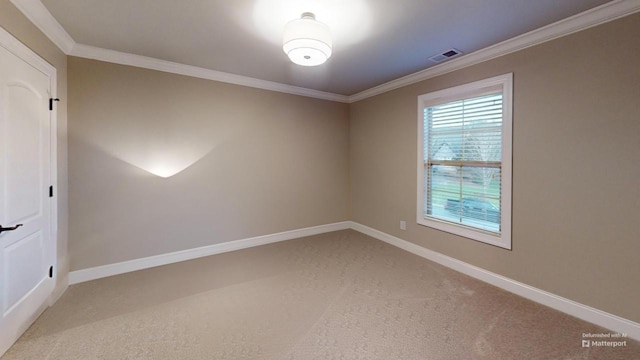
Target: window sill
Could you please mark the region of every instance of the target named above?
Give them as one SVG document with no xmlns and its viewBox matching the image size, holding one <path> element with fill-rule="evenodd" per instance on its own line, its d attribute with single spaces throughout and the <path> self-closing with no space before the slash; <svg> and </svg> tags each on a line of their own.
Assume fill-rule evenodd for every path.
<svg viewBox="0 0 640 360">
<path fill-rule="evenodd" d="M 511 250 L 511 240 L 510 231 L 508 234 L 505 230 L 500 234 L 489 232 L 462 225 L 455 224 L 433 218 L 425 218 L 417 217 L 417 223 L 421 225 L 439 230 L 470 239 L 482 242 L 491 245 Z M 510 226 L 503 226 L 506 224 L 502 224 L 502 229 L 509 228 L 510 230 Z"/>
</svg>

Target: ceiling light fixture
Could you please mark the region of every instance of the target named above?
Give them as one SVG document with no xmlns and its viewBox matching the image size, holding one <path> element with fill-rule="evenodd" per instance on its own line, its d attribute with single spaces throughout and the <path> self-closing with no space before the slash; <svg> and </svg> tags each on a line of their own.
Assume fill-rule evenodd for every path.
<svg viewBox="0 0 640 360">
<path fill-rule="evenodd" d="M 284 30 L 283 43 L 283 49 L 293 63 L 304 66 L 316 66 L 324 63 L 332 55 L 332 43 L 331 34 L 328 26 L 315 20 L 315 14 L 308 12 L 304 12 L 300 18 L 287 23 Z"/>
</svg>

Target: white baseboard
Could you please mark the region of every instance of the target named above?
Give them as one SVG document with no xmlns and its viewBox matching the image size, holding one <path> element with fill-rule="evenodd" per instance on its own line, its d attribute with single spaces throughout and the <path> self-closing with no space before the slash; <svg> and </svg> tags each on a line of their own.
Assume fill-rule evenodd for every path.
<svg viewBox="0 0 640 360">
<path fill-rule="evenodd" d="M 101 266 L 69 272 L 69 284 L 71 285 L 106 277 L 169 264 L 227 252 L 263 245 L 288 240 L 351 228 L 351 222 L 346 221 L 283 232 L 243 239 L 165 254 L 137 259 Z"/>
<path fill-rule="evenodd" d="M 75 271 L 69 273 L 69 281 L 70 285 L 115 275 L 173 263 L 257 246 L 340 230 L 352 229 L 467 275 L 528 299 L 589 322 L 619 333 L 625 333 L 630 338 L 640 341 L 640 324 L 562 297 L 511 279 L 428 249 L 367 226 L 351 221 L 341 222 L 232 241 L 224 243 L 117 263 Z"/>
<path fill-rule="evenodd" d="M 603 327 L 618 333 L 624 333 L 630 338 L 640 341 L 640 324 L 562 297 L 508 278 L 431 250 L 353 221 L 350 228 L 422 257 L 467 275 L 523 297 L 583 320 Z"/>
</svg>

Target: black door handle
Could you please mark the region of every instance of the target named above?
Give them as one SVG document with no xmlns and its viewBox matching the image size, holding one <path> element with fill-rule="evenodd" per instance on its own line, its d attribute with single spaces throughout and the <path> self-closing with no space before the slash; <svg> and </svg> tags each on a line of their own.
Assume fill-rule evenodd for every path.
<svg viewBox="0 0 640 360">
<path fill-rule="evenodd" d="M 13 231 L 17 229 L 22 226 L 24 225 L 22 224 L 17 224 L 17 225 L 13 227 L 9 227 L 5 228 L 0 225 L 0 233 L 7 231 Z"/>
</svg>

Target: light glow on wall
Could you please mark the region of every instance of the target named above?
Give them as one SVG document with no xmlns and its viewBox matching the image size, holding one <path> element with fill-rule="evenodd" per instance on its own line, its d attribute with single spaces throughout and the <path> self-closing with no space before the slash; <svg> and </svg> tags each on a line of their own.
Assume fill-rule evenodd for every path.
<svg viewBox="0 0 640 360">
<path fill-rule="evenodd" d="M 182 172 L 197 163 L 208 155 L 224 142 L 228 133 L 221 132 L 218 139 L 212 140 L 213 135 L 206 136 L 208 131 L 202 129 L 201 134 L 166 134 L 162 136 L 153 137 L 148 134 L 139 137 L 132 135 L 133 131 L 122 133 L 118 136 L 112 136 L 95 139 L 94 146 L 101 151 L 113 157 L 158 177 L 169 178 Z"/>
<path fill-rule="evenodd" d="M 114 157 L 156 176 L 164 178 L 169 178 L 183 171 L 196 163 L 210 153 L 216 146 L 208 148 L 188 148 L 188 147 L 168 149 L 159 147 L 154 149 L 146 149 L 143 151 L 127 151 L 123 148 L 117 149 L 103 149 L 108 153 Z"/>
<path fill-rule="evenodd" d="M 97 122 L 90 133 L 85 134 L 84 142 L 112 157 L 159 177 L 168 178 L 177 175 L 203 159 L 215 149 L 228 141 L 239 130 L 232 128 L 236 123 L 224 123 L 218 118 L 209 118 L 206 114 L 193 116 L 181 116 L 172 114 L 183 110 L 170 110 L 159 111 L 148 116 L 140 116 L 134 111 L 130 114 L 119 114 L 108 121 Z"/>
<path fill-rule="evenodd" d="M 148 156 L 144 159 L 138 159 L 135 163 L 127 161 L 131 164 L 154 175 L 164 178 L 169 178 L 181 172 L 194 164 L 207 155 L 208 152 L 199 156 L 195 155 L 188 156 L 184 154 L 168 153 L 159 153 Z"/>
</svg>

